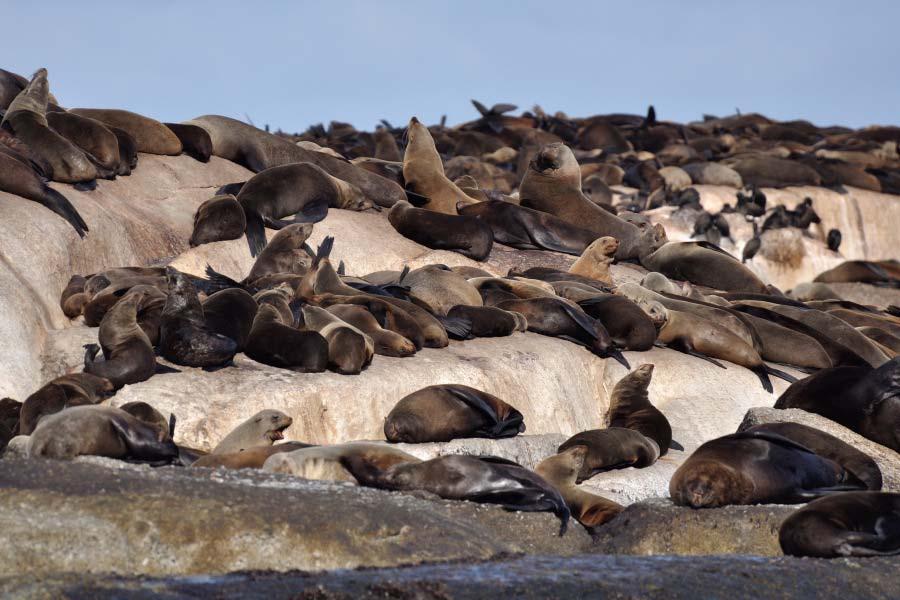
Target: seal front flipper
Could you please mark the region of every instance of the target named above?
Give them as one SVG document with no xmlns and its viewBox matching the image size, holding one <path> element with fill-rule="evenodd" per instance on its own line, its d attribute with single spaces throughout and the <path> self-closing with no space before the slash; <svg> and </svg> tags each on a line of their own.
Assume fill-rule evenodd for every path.
<svg viewBox="0 0 900 600">
<path fill-rule="evenodd" d="M 57 191 L 45 185 L 44 188 L 45 198 L 39 203 L 63 218 L 71 224 L 81 238 L 84 238 L 89 229 L 81 216 L 75 208 L 67 198 Z"/>
<path fill-rule="evenodd" d="M 765 391 L 769 393 L 773 393 L 773 387 L 766 368 L 766 367 L 762 365 L 749 369 L 753 372 L 758 376 Z"/>
<path fill-rule="evenodd" d="M 92 191 L 96 189 L 97 185 L 96 180 L 91 180 L 89 181 L 84 181 L 73 184 L 73 188 L 79 191 Z"/>
<path fill-rule="evenodd" d="M 266 239 L 264 221 L 260 214 L 254 210 L 249 210 L 245 209 L 246 226 L 245 233 L 247 239 L 250 252 L 253 257 L 257 256 L 262 252 L 266 245 Z"/>
<path fill-rule="evenodd" d="M 251 291 L 241 283 L 234 280 L 225 275 L 214 270 L 208 263 L 205 271 L 208 283 L 202 287 L 208 287 L 210 293 L 226 289 L 233 288 L 244 289 L 252 294 L 256 291 L 255 289 Z"/>
<path fill-rule="evenodd" d="M 668 448 L 680 451 L 684 451 L 685 450 L 683 446 L 675 440 L 671 440 Z"/>
<path fill-rule="evenodd" d="M 154 374 L 166 374 L 181 373 L 181 371 L 172 367 L 156 362 Z"/>
<path fill-rule="evenodd" d="M 158 432 L 148 425 L 136 420 L 132 422 L 118 415 L 114 415 L 108 420 L 125 446 L 130 459 L 147 461 L 151 462 L 158 461 L 165 461 L 170 462 L 178 457 L 178 448 L 168 436 L 161 440 Z"/>
<path fill-rule="evenodd" d="M 615 360 L 621 364 L 627 369 L 630 370 L 631 368 L 629 363 L 622 352 L 618 349 L 612 349 L 609 353 L 609 357 Z"/>
</svg>

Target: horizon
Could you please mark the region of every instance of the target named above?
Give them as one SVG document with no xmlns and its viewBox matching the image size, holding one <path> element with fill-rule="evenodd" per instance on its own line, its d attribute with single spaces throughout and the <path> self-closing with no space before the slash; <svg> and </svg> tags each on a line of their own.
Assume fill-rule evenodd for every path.
<svg viewBox="0 0 900 600">
<path fill-rule="evenodd" d="M 301 132 L 311 125 L 336 120 L 370 131 L 383 118 L 400 127 L 414 114 L 430 125 L 446 114 L 449 125 L 479 117 L 469 100 L 516 103 L 517 114 L 537 104 L 550 114 L 560 110 L 573 117 L 616 112 L 643 114 L 651 103 L 662 121 L 700 121 L 703 114 L 761 113 L 776 120 L 805 119 L 819 125 L 865 126 L 898 124 L 896 107 L 900 105 L 900 84 L 887 74 L 894 72 L 893 24 L 900 15 L 900 5 L 876 1 L 851 11 L 836 1 L 785 6 L 770 2 L 755 10 L 696 1 L 686 7 L 654 2 L 642 10 L 616 5 L 573 2 L 555 3 L 551 12 L 534 0 L 517 4 L 515 11 L 466 1 L 449 6 L 401 1 L 379 6 L 353 0 L 341 9 L 312 3 L 269 5 L 265 11 L 236 2 L 182 4 L 170 2 L 124 9 L 113 3 L 14 5 L 5 10 L 7 22 L 16 23 L 0 42 L 4 56 L 14 59 L 0 66 L 28 77 L 39 67 L 48 67 L 51 90 L 65 107 L 124 108 L 164 121 L 183 121 L 205 114 L 220 114 L 289 132 Z M 110 28 L 109 17 L 128 23 L 129 27 Z"/>
</svg>

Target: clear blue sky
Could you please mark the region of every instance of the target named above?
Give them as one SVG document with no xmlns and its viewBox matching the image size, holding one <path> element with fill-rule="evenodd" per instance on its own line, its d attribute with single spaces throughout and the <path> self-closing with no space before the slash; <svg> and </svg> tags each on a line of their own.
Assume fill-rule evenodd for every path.
<svg viewBox="0 0 900 600">
<path fill-rule="evenodd" d="M 782 119 L 803 117 L 822 125 L 900 124 L 900 2 L 833 1 L 773 2 L 568 2 L 563 0 L 484 2 L 379 1 L 280 2 L 252 1 L 180 2 L 2 1 L 1 67 L 29 76 L 37 67 L 48 67 L 52 89 L 64 106 L 127 108 L 169 122 L 213 112 L 297 132 L 312 123 L 339 119 L 369 130 L 383 117 L 399 125 L 415 114 L 430 124 L 446 114 L 451 125 L 477 116 L 469 101 L 470 97 L 489 104 L 500 101 L 582 116 L 604 112 L 642 112 L 653 102 L 661 119 L 694 120 L 704 113 L 729 114 L 737 107 Z"/>
</svg>

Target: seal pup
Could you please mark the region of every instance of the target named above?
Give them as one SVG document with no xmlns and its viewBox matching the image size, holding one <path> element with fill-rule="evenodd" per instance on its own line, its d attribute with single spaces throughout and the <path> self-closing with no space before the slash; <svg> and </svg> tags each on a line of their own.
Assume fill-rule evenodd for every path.
<svg viewBox="0 0 900 600">
<path fill-rule="evenodd" d="M 604 429 L 583 431 L 571 437 L 558 447 L 557 454 L 576 447 L 586 447 L 582 465 L 578 472 L 577 483 L 584 481 L 602 472 L 630 467 L 644 468 L 653 464 L 660 457 L 660 448 L 654 440 L 635 430 L 619 427 L 611 427 Z"/>
<path fill-rule="evenodd" d="M 106 406 L 89 405 L 72 407 L 48 416 L 40 421 L 28 440 L 28 456 L 67 460 L 80 456 L 89 455 L 143 462 L 168 464 L 178 459 L 178 449 L 167 433 L 158 429 L 123 410 Z"/>
<path fill-rule="evenodd" d="M 174 133 L 181 143 L 183 153 L 201 162 L 208 163 L 213 151 L 211 138 L 208 132 L 204 129 L 196 125 L 173 123 L 164 123 L 162 124 Z"/>
<path fill-rule="evenodd" d="M 340 374 L 358 374 L 371 363 L 374 353 L 374 342 L 370 337 L 355 327 L 337 317 L 321 307 L 306 305 L 301 310 L 303 327 L 310 331 L 317 331 L 328 343 L 328 355 L 329 367 Z"/>
<path fill-rule="evenodd" d="M 681 444 L 673 443 L 671 426 L 664 414 L 649 401 L 648 389 L 655 366 L 649 363 L 640 366 L 623 377 L 614 385 L 606 418 L 609 427 L 620 427 L 635 430 L 655 441 L 659 449 L 659 455 L 664 456 L 671 447 L 683 451 Z"/>
<path fill-rule="evenodd" d="M 233 195 L 218 195 L 202 203 L 194 214 L 193 228 L 189 243 L 191 247 L 213 242 L 237 239 L 244 235 L 246 228 L 246 219 L 244 211 Z"/>
<path fill-rule="evenodd" d="M 270 446 L 253 446 L 242 451 L 219 454 L 210 454 L 199 457 L 196 461 L 192 462 L 190 466 L 195 467 L 236 469 L 261 469 L 268 458 L 275 454 L 289 452 L 306 448 L 314 447 L 314 445 L 293 441 L 283 443 Z"/>
<path fill-rule="evenodd" d="M 209 331 L 222 335 L 235 341 L 237 352 L 241 352 L 246 344 L 258 309 L 257 301 L 247 291 L 237 288 L 230 288 L 213 293 L 202 302 L 204 322 Z"/>
<path fill-rule="evenodd" d="M 596 280 L 608 285 L 615 285 L 610 272 L 610 267 L 620 244 L 615 238 L 604 236 L 591 243 L 569 269 L 570 273 Z"/>
<path fill-rule="evenodd" d="M 138 151 L 151 154 L 167 155 L 176 156 L 182 153 L 183 147 L 177 135 L 170 129 L 160 122 L 145 116 L 125 110 L 115 109 L 73 108 L 68 111 L 76 115 L 87 117 L 108 125 L 119 128 L 125 131 L 135 139 Z"/>
<path fill-rule="evenodd" d="M 498 439 L 514 436 L 525 431 L 524 418 L 520 412 L 499 398 L 483 391 L 460 384 L 442 384 L 425 387 L 402 398 L 385 418 L 384 431 L 386 439 L 390 442 L 422 443 L 431 442 L 447 442 L 458 438 L 479 437 Z"/>
<path fill-rule="evenodd" d="M 745 432 L 724 436 L 704 443 L 680 466 L 671 478 L 669 488 L 671 498 L 676 505 L 697 508 L 714 508 L 728 505 L 765 504 L 792 504 L 801 503 L 831 492 L 865 489 L 865 484 L 832 460 L 820 456 L 793 441 L 769 432 Z"/>
<path fill-rule="evenodd" d="M 365 457 L 352 455 L 340 459 L 343 465 L 363 486 L 400 491 L 422 490 L 433 493 L 445 499 L 497 504 L 509 510 L 524 511 L 551 511 L 561 520 L 560 535 L 565 533 L 570 515 L 570 511 L 559 492 L 539 476 L 515 463 L 494 457 L 480 457 L 456 455 L 442 456 L 428 461 L 399 463 L 385 469 Z"/>
<path fill-rule="evenodd" d="M 395 230 L 405 237 L 417 243 L 432 249 L 455 251 L 477 261 L 485 261 L 493 247 L 493 233 L 491 227 L 484 221 L 476 217 L 442 213 L 415 207 L 407 201 L 399 201 L 393 205 L 388 214 L 388 220 Z"/>
<path fill-rule="evenodd" d="M 371 337 L 374 343 L 374 353 L 380 355 L 398 357 L 405 357 L 414 355 L 417 351 L 415 343 L 402 335 L 382 326 L 371 312 L 362 306 L 355 305 L 337 304 L 327 308 L 328 311 Z"/>
<path fill-rule="evenodd" d="M 289 416 L 277 410 L 267 409 L 258 412 L 228 433 L 211 452 L 212 455 L 219 455 L 245 451 L 250 448 L 261 446 L 271 446 L 275 442 L 284 438 L 283 431 L 292 425 L 293 419 Z"/>
<path fill-rule="evenodd" d="M 98 337 L 99 345 L 89 344 L 85 346 L 84 372 L 109 379 L 117 390 L 125 385 L 136 383 L 149 379 L 157 369 L 155 352 L 147 335 L 137 322 L 137 313 L 138 305 L 143 298 L 143 294 L 125 294 L 104 316 L 100 323 Z M 104 360 L 96 360 L 97 355 L 102 347 Z"/>
<path fill-rule="evenodd" d="M 751 271 L 739 261 L 719 248 L 707 242 L 671 242 L 664 245 L 656 251 L 641 257 L 641 264 L 650 271 L 657 271 L 671 278 L 687 281 L 714 289 L 727 291 L 759 293 L 766 294 L 768 290 L 765 284 Z"/>
<path fill-rule="evenodd" d="M 458 213 L 464 216 L 474 216 L 486 222 L 491 228 L 494 241 L 514 248 L 526 250 L 548 250 L 574 255 L 581 255 L 590 244 L 598 237 L 595 232 L 579 227 L 548 213 L 538 211 L 501 200 L 490 200 L 457 207 Z"/>
<path fill-rule="evenodd" d="M 329 351 L 328 342 L 318 332 L 297 330 L 293 326 L 293 320 L 287 321 L 285 316 L 274 304 L 260 303 L 244 348 L 246 356 L 260 363 L 299 372 L 324 372 L 328 366 Z M 290 308 L 286 312 L 290 316 Z"/>
<path fill-rule="evenodd" d="M 310 480 L 343 481 L 357 483 L 356 477 L 344 464 L 344 460 L 354 457 L 355 460 L 363 461 L 377 469 L 387 469 L 398 464 L 417 463 L 421 460 L 385 443 L 359 442 L 305 448 L 289 452 L 278 453 L 267 459 L 263 465 L 263 471 L 288 474 Z"/>
<path fill-rule="evenodd" d="M 30 395 L 22 404 L 19 414 L 17 431 L 19 435 L 30 435 L 41 418 L 60 411 L 68 407 L 81 405 L 96 404 L 113 395 L 115 390 L 110 380 L 87 373 L 72 373 L 55 378 Z"/>
<path fill-rule="evenodd" d="M 871 492 L 849 492 L 817 499 L 796 511 L 783 522 L 779 531 L 779 543 L 785 555 L 825 558 L 856 556 L 888 556 L 900 554 L 900 494 Z"/>
<path fill-rule="evenodd" d="M 577 475 L 581 471 L 587 452 L 587 446 L 575 446 L 563 452 L 547 458 L 536 466 L 535 472 L 556 488 L 560 493 L 576 520 L 592 533 L 595 529 L 609 521 L 624 510 L 624 506 L 603 497 L 583 491 L 576 486 Z"/>
<path fill-rule="evenodd" d="M 432 211 L 453 215 L 457 214 L 457 204 L 469 205 L 475 201 L 468 196 L 455 184 L 446 177 L 441 159 L 430 132 L 416 117 L 412 117 L 409 122 L 407 133 L 407 144 L 403 159 L 403 174 L 407 189 L 427 199 L 422 208 Z"/>
<path fill-rule="evenodd" d="M 196 290 L 188 278 L 182 273 L 170 267 L 167 268 L 168 294 L 161 318 L 159 348 L 160 354 L 168 360 L 180 365 L 198 367 L 217 367 L 230 363 L 237 351 L 237 341 L 212 331 L 206 325 L 202 304 L 198 299 Z"/>
</svg>

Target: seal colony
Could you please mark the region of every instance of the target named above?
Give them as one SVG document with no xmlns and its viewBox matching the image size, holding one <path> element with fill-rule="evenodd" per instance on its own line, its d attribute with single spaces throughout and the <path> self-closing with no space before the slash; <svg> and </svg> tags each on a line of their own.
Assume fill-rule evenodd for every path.
<svg viewBox="0 0 900 600">
<path fill-rule="evenodd" d="M 272 134 L 224 116 L 209 115 L 171 125 L 121 109 L 63 109 L 50 93 L 48 72 L 40 68 L 30 81 L 14 76 L 0 78 L 2 120 L 0 189 L 41 204 L 67 220 L 79 236 L 90 235 L 88 225 L 64 194 L 67 184 L 89 190 L 97 179 L 129 175 L 146 153 L 232 160 L 254 171 L 249 180 L 229 183 L 198 207 L 187 247 L 245 237 L 255 264 L 239 282 L 209 268 L 203 278 L 169 267 L 121 266 L 94 273 L 74 273 L 58 298 L 63 314 L 97 328 L 97 342 L 85 346 L 83 371 L 53 378 L 20 403 L 9 398 L 0 403 L 0 446 L 24 456 L 63 459 L 92 455 L 157 465 L 266 470 L 309 479 L 337 480 L 376 488 L 500 505 L 511 510 L 552 512 L 565 532 L 570 516 L 593 533 L 625 508 L 580 486 L 608 470 L 646 468 L 680 455 L 668 488 L 673 503 L 698 509 L 738 504 L 813 502 L 783 523 L 780 539 L 786 553 L 813 556 L 861 556 L 896 553 L 900 545 L 896 495 L 882 493 L 883 477 L 874 459 L 857 448 L 810 426 L 761 426 L 706 441 L 688 455 L 651 388 L 656 366 L 645 362 L 634 369 L 624 354 L 664 346 L 727 370 L 749 369 L 771 394 L 773 376 L 792 384 L 772 405 L 814 412 L 888 448 L 900 451 L 900 311 L 841 300 L 827 285 L 851 282 L 897 288 L 900 270 L 897 261 L 848 261 L 785 295 L 748 266 L 766 247 L 766 232 L 793 227 L 836 252 L 841 232 L 814 230 L 822 222 L 810 199 L 794 207 L 770 206 L 763 188 L 826 184 L 900 194 L 899 129 L 819 128 L 803 121 L 777 123 L 759 115 L 738 115 L 682 125 L 657 120 L 656 113 L 573 118 L 536 109 L 514 118 L 512 105 L 476 106 L 481 118 L 455 127 L 427 126 L 413 116 L 405 129 L 382 126 L 373 135 L 336 122 L 298 135 Z M 502 457 L 453 455 L 421 460 L 391 444 L 441 443 L 468 438 L 506 439 L 527 431 L 520 398 L 504 398 L 458 381 L 426 386 L 402 397 L 383 416 L 384 442 L 343 441 L 325 446 L 281 439 L 302 415 L 268 409 L 248 417 L 206 450 L 175 443 L 176 414 L 166 418 L 149 403 L 108 404 L 120 388 L 187 369 L 232 370 L 236 354 L 284 371 L 286 377 L 309 377 L 326 370 L 349 376 L 416 355 L 422 348 L 440 349 L 480 337 L 517 336 L 529 332 L 582 346 L 587 360 L 612 359 L 626 369 L 596 419 L 598 428 L 577 432 L 531 469 Z M 486 269 L 433 264 L 367 273 L 331 261 L 332 248 L 355 240 L 327 238 L 314 250 L 306 240 L 331 210 L 370 211 L 411 241 L 486 262 L 501 245 L 546 256 L 571 255 L 566 267 L 514 265 L 504 277 Z M 688 219 L 695 240 L 671 241 L 652 211 L 665 206 Z M 693 184 L 732 187 L 735 203 L 708 214 Z M 725 248 L 733 246 L 736 218 L 755 232 L 740 257 Z M 642 283 L 621 280 L 612 265 L 634 270 Z"/>
</svg>

